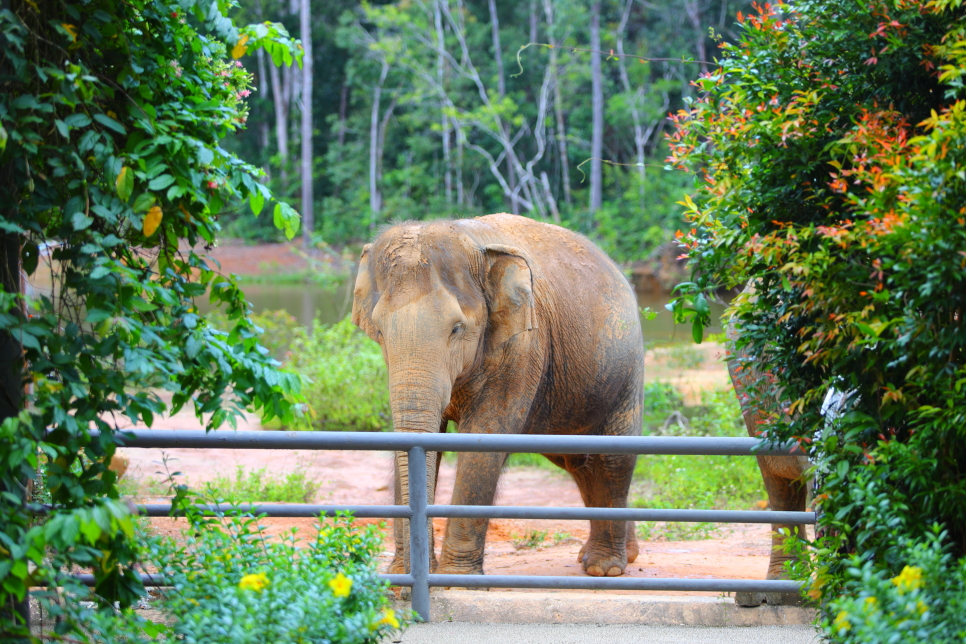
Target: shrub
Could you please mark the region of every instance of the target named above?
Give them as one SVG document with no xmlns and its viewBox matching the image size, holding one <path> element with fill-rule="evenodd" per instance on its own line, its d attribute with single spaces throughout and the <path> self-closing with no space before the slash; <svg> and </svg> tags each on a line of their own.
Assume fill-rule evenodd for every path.
<svg viewBox="0 0 966 644">
<path fill-rule="evenodd" d="M 678 116 L 671 161 L 700 172 L 698 193 L 685 201 L 694 227 L 685 238 L 696 276 L 676 306 L 678 319 L 689 319 L 699 328 L 707 322 L 707 298 L 715 287 L 755 286 L 754 296 L 739 297 L 731 309 L 743 349 L 767 369 L 769 377 L 756 384 L 759 399 L 773 398 L 785 406 L 761 427 L 767 438 L 796 440 L 810 448 L 819 478 L 820 537 L 799 576 L 814 575 L 813 593 L 824 605 L 823 621 L 831 638 L 861 640 L 857 620 L 848 630 L 834 625 L 839 611 L 856 618 L 862 610 L 840 598 L 874 597 L 883 611 L 866 641 L 903 641 L 926 628 L 922 641 L 962 641 L 962 627 L 932 611 L 946 600 L 942 580 L 960 580 L 966 546 L 966 370 L 964 359 L 966 204 L 966 6 L 957 1 L 909 2 L 807 0 L 790 5 L 765 5 L 744 20 L 741 43 L 725 46 L 721 66 L 697 82 L 707 95 Z M 929 610 L 907 621 L 899 598 L 879 592 L 908 566 L 921 566 L 936 583 L 922 585 L 918 597 Z M 842 415 L 823 417 L 822 402 L 830 388 L 849 393 Z"/>
<path fill-rule="evenodd" d="M 205 486 L 208 496 L 225 500 L 231 503 L 251 502 L 278 503 L 311 503 L 320 486 L 318 482 L 309 478 L 303 469 L 304 465 L 298 464 L 297 469 L 282 476 L 268 475 L 266 467 L 251 471 L 246 471 L 243 466 L 238 464 L 234 478 L 224 475 L 217 476 Z"/>
<path fill-rule="evenodd" d="M 381 350 L 377 344 L 367 337 L 346 318 L 333 325 L 315 324 L 310 332 L 296 334 L 292 340 L 287 358 L 287 366 L 311 381 L 303 389 L 316 428 L 341 430 L 380 431 L 391 427 L 387 373 Z"/>
<path fill-rule="evenodd" d="M 163 613 L 176 619 L 172 627 L 145 621 L 133 611 L 116 612 L 106 609 L 96 613 L 79 607 L 68 608 L 85 616 L 93 641 L 106 643 L 137 641 L 161 635 L 177 641 L 234 644 L 290 643 L 375 644 L 406 621 L 389 607 L 388 586 L 377 577 L 374 560 L 382 546 L 382 535 L 376 525 L 357 529 L 348 515 L 322 520 L 318 535 L 305 547 L 299 547 L 296 528 L 279 538 L 268 538 L 253 516 L 207 516 L 189 511 L 189 529 L 180 537 L 145 537 L 145 560 L 166 578 L 171 587 L 162 593 L 159 606 Z"/>
</svg>

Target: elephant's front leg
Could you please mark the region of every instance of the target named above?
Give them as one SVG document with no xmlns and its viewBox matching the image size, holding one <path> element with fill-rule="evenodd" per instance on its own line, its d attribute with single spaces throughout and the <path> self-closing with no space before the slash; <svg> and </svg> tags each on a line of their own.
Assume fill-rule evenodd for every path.
<svg viewBox="0 0 966 644">
<path fill-rule="evenodd" d="M 408 519 L 397 518 L 393 520 L 393 527 L 395 550 L 393 559 L 389 565 L 389 574 L 407 574 L 411 571 L 409 554 L 410 528 Z M 409 505 L 409 477 L 408 456 L 407 452 L 399 452 L 394 455 L 394 505 Z M 427 487 L 428 503 L 432 505 L 435 501 L 435 495 L 439 472 L 439 467 L 442 460 L 442 453 L 427 452 Z M 429 519 L 428 524 L 430 551 L 430 563 L 431 571 L 435 571 L 437 563 L 434 546 L 434 533 L 432 519 Z"/>
<path fill-rule="evenodd" d="M 447 523 L 438 572 L 442 574 L 483 574 L 483 564 L 486 532 L 488 527 L 488 519 L 450 518 Z M 506 458 L 506 454 L 464 452 L 459 454 L 457 466 L 456 479 L 452 503 L 456 505 L 492 505 L 501 471 Z"/>
</svg>

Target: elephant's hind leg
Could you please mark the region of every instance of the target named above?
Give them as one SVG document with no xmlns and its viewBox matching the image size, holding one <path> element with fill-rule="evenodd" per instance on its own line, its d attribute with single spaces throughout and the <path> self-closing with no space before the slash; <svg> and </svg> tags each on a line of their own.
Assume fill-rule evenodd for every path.
<svg viewBox="0 0 966 644">
<path fill-rule="evenodd" d="M 576 455 L 567 458 L 568 470 L 575 479 L 585 505 L 589 507 L 626 507 L 627 496 L 636 457 L 632 455 Z M 633 540 L 633 553 L 628 553 L 628 521 L 614 521 L 592 520 L 590 524 L 590 537 L 581 552 L 580 561 L 584 570 L 591 576 L 617 576 L 623 574 L 631 554 L 636 558 L 636 538 Z"/>
</svg>

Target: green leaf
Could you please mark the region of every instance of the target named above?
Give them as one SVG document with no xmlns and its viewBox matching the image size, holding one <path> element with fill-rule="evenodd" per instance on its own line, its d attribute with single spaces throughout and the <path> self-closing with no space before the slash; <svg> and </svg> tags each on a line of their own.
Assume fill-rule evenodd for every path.
<svg viewBox="0 0 966 644">
<path fill-rule="evenodd" d="M 9 136 L 6 129 L 0 123 L 0 153 L 2 153 L 6 148 Z"/>
<path fill-rule="evenodd" d="M 65 139 L 69 139 L 69 131 L 67 126 L 65 122 L 59 119 L 55 119 L 54 123 L 57 130 Z"/>
<path fill-rule="evenodd" d="M 103 278 L 111 273 L 111 269 L 106 266 L 103 265 L 95 267 L 91 272 L 89 277 L 93 280 Z"/>
<path fill-rule="evenodd" d="M 91 121 L 90 117 L 83 113 L 76 113 L 65 117 L 64 122 L 71 128 L 82 128 L 90 125 Z"/>
<path fill-rule="evenodd" d="M 146 212 L 155 204 L 156 198 L 153 194 L 145 192 L 147 193 L 141 193 L 135 200 L 132 208 L 135 213 L 139 213 Z"/>
<path fill-rule="evenodd" d="M 252 212 L 257 216 L 263 208 L 265 203 L 265 198 L 257 189 L 250 194 L 249 202 Z"/>
<path fill-rule="evenodd" d="M 112 313 L 108 311 L 100 309 L 92 309 L 87 312 L 84 322 L 94 324 L 103 321 L 112 317 Z"/>
<path fill-rule="evenodd" d="M 123 201 L 127 202 L 133 192 L 134 184 L 134 171 L 130 168 L 124 165 L 121 169 L 116 179 L 115 184 L 117 195 Z"/>
<path fill-rule="evenodd" d="M 118 122 L 105 114 L 98 113 L 94 115 L 94 119 L 96 120 L 105 126 L 123 135 L 127 133 L 125 128 Z"/>
<path fill-rule="evenodd" d="M 38 245 L 32 240 L 28 240 L 23 246 L 21 253 L 22 257 L 22 268 L 27 275 L 33 275 L 38 265 L 39 253 Z"/>
<path fill-rule="evenodd" d="M 93 218 L 87 216 L 82 212 L 75 212 L 71 218 L 72 225 L 76 231 L 80 231 L 89 227 L 94 222 Z"/>
<path fill-rule="evenodd" d="M 162 174 L 149 182 L 148 186 L 149 190 L 156 191 L 160 191 L 170 186 L 175 180 L 173 176 L 166 174 Z"/>
<path fill-rule="evenodd" d="M 703 340 L 703 336 L 704 326 L 700 320 L 699 316 L 695 316 L 692 322 L 692 337 L 697 344 L 701 344 Z"/>
<path fill-rule="evenodd" d="M 292 239 L 297 232 L 300 224 L 300 215 L 290 206 L 283 202 L 278 202 L 274 210 L 274 216 L 273 220 L 276 228 L 282 230 L 288 239 Z"/>
</svg>

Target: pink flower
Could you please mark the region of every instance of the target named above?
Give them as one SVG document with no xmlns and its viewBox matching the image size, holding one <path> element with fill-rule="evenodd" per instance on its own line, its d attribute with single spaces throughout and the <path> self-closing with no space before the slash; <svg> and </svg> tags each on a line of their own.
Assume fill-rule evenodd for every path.
<svg viewBox="0 0 966 644">
<path fill-rule="evenodd" d="M 251 94 L 251 90 L 246 89 L 239 91 L 238 96 L 240 98 L 246 98 Z"/>
<path fill-rule="evenodd" d="M 243 66 L 241 62 L 237 60 L 234 62 L 235 67 L 240 68 L 244 67 Z"/>
<path fill-rule="evenodd" d="M 208 188 L 213 190 L 218 188 L 218 184 L 215 180 L 211 180 L 207 182 L 207 186 Z"/>
</svg>

